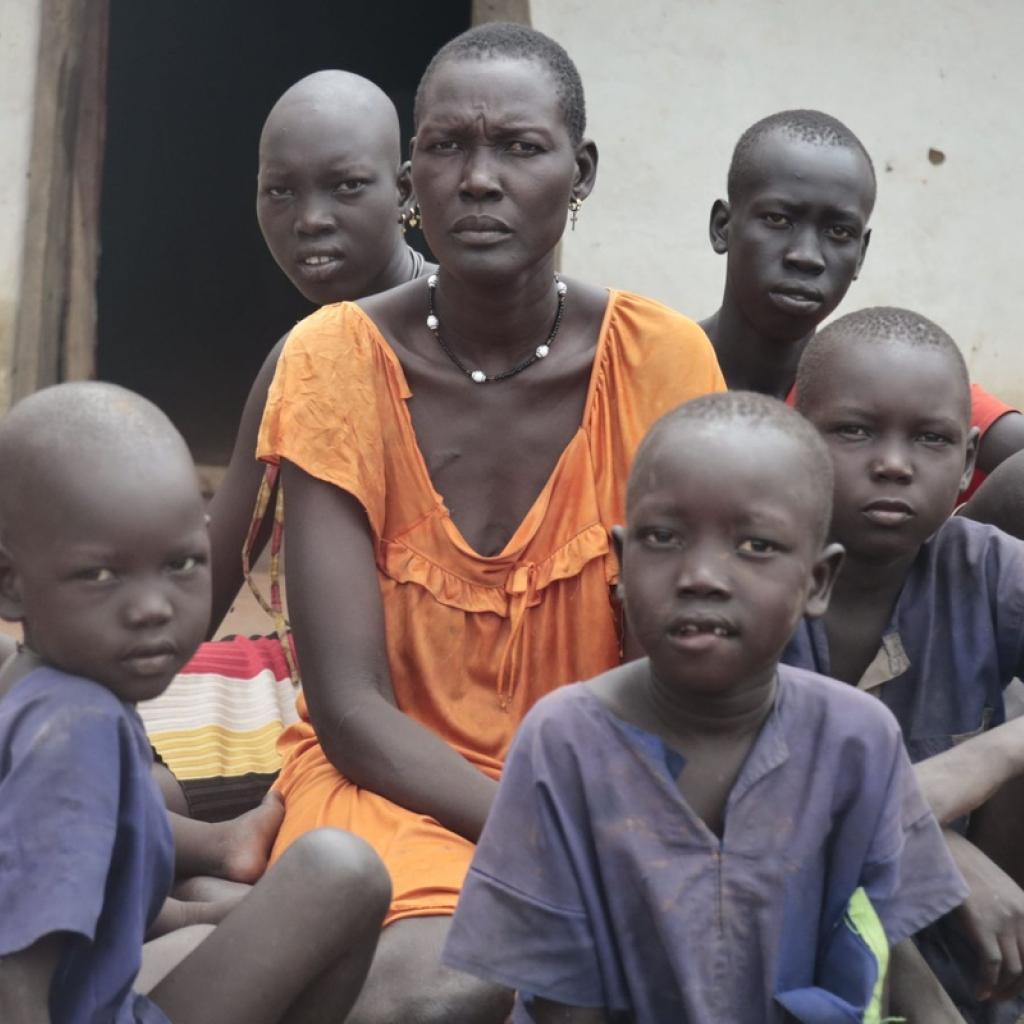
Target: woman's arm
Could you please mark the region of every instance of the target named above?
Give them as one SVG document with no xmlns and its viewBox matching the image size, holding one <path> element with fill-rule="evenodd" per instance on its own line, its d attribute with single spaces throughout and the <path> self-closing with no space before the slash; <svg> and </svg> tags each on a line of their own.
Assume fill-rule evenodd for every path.
<svg viewBox="0 0 1024 1024">
<path fill-rule="evenodd" d="M 265 466 L 256 459 L 257 438 L 268 394 L 281 352 L 287 339 L 286 335 L 278 341 L 265 360 L 251 388 L 244 407 L 233 451 L 226 473 L 209 506 L 211 555 L 212 601 L 210 625 L 207 637 L 215 635 L 243 584 L 241 552 L 247 536 Z M 253 558 L 253 562 L 265 546 L 270 534 L 270 522 L 257 538 Z"/>
<path fill-rule="evenodd" d="M 478 771 L 435 734 L 400 711 L 395 704 L 386 655 L 384 617 L 369 525 L 365 511 L 352 495 L 312 477 L 291 463 L 282 461 L 282 479 L 286 497 L 286 535 L 290 615 L 301 666 L 304 690 L 312 722 L 328 759 L 351 781 L 411 810 L 434 817 L 447 828 L 476 842 L 496 790 L 496 784 Z"/>
<path fill-rule="evenodd" d="M 0 957 L 0 1020 L 7 1024 L 50 1024 L 49 1001 L 51 984 L 64 937 L 61 933 L 53 933 L 42 938 L 26 949 L 6 957 Z"/>
</svg>

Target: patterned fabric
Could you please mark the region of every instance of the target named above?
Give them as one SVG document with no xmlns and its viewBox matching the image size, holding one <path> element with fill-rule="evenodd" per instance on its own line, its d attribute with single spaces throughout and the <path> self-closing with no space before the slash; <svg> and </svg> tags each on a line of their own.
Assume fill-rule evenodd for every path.
<svg viewBox="0 0 1024 1024">
<path fill-rule="evenodd" d="M 283 729 L 297 720 L 294 686 L 284 648 L 277 637 L 237 638 L 203 644 L 163 694 L 138 706 L 152 746 L 183 787 L 193 817 L 214 821 L 230 818 L 257 805 L 272 784 L 282 764 L 276 745 Z"/>
</svg>

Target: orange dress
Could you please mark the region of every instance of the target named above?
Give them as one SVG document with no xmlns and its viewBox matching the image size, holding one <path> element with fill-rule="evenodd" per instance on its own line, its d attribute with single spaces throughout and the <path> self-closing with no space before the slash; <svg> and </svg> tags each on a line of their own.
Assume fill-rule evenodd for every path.
<svg viewBox="0 0 1024 1024">
<path fill-rule="evenodd" d="M 552 474 L 505 549 L 493 558 L 479 555 L 464 541 L 430 479 L 405 403 L 411 394 L 398 358 L 361 308 L 348 302 L 323 308 L 293 329 L 278 366 L 260 432 L 258 456 L 268 461 L 287 459 L 311 475 L 351 493 L 365 508 L 373 536 L 385 619 L 387 655 L 398 708 L 439 735 L 483 773 L 496 780 L 517 724 L 540 696 L 565 683 L 594 676 L 620 662 L 619 619 L 610 596 L 618 568 L 610 542 L 609 527 L 623 521 L 628 470 L 638 444 L 657 417 L 690 398 L 725 387 L 711 345 L 695 323 L 656 302 L 627 293 L 611 292 L 601 329 L 581 426 L 564 450 Z M 277 785 L 285 800 L 285 819 L 275 847 L 275 857 L 304 832 L 326 824 L 351 830 L 369 842 L 389 866 L 394 900 L 387 922 L 407 917 L 452 914 L 474 846 L 435 821 L 352 784 L 324 757 L 301 695 L 296 703 L 300 719 L 281 736 L 282 771 Z"/>
</svg>

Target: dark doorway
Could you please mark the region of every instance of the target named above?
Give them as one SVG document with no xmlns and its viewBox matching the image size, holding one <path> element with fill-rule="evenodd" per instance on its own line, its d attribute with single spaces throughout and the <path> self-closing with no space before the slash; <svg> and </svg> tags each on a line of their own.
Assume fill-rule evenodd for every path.
<svg viewBox="0 0 1024 1024">
<path fill-rule="evenodd" d="M 264 117 L 283 90 L 307 73 L 324 68 L 342 68 L 370 77 L 390 95 L 399 110 L 404 140 L 411 135 L 412 96 L 424 66 L 440 45 L 470 25 L 470 1 L 430 4 L 415 0 L 303 0 L 288 5 L 270 0 L 111 0 L 107 135 L 100 233 L 102 251 L 98 287 L 98 375 L 145 394 L 163 408 L 185 435 L 198 462 L 226 462 L 247 390 L 270 346 L 310 308 L 274 264 L 261 239 L 254 212 L 257 141 Z"/>
</svg>

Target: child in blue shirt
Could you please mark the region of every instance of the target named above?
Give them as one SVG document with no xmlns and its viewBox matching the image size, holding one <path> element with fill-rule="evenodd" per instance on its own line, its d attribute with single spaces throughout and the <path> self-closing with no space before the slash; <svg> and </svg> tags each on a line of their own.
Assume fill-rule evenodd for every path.
<svg viewBox="0 0 1024 1024">
<path fill-rule="evenodd" d="M 342 1020 L 360 990 L 390 897 L 388 880 L 376 856 L 357 838 L 330 829 L 313 833 L 292 859 L 289 852 L 218 926 L 192 926 L 142 947 L 171 887 L 174 852 L 163 802 L 150 774 L 152 755 L 134 704 L 159 694 L 201 641 L 210 612 L 209 545 L 203 506 L 187 447 L 164 415 L 143 399 L 112 385 L 81 383 L 48 388 L 18 403 L 0 426 L 0 615 L 23 624 L 25 643 L 0 673 L 0 1021 L 96 1024 Z M 132 990 L 140 971 L 148 996 Z"/>
<path fill-rule="evenodd" d="M 897 717 L 912 761 L 922 762 L 1004 721 L 1003 688 L 1017 675 L 1024 675 L 1024 544 L 994 528 L 951 515 L 960 490 L 972 476 L 979 432 L 970 426 L 970 391 L 965 363 L 953 340 L 939 326 L 908 310 L 878 307 L 846 315 L 829 325 L 809 342 L 797 374 L 797 407 L 819 431 L 832 457 L 835 485 L 832 536 L 848 553 L 825 616 L 802 621 L 782 660 L 841 679 L 879 697 Z M 997 1011 L 986 1003 L 1014 995 L 1024 980 L 1024 893 L 965 837 L 966 819 L 947 835 L 951 851 L 970 887 L 970 896 L 954 917 L 924 937 L 922 951 L 960 1008 L 973 1021 L 992 1021 Z M 996 776 L 997 762 L 978 768 Z M 980 780 L 964 777 L 960 786 L 976 786 Z"/>
<path fill-rule="evenodd" d="M 444 956 L 447 964 L 519 991 L 515 1020 L 572 1024 L 606 1021 L 756 1024 L 876 1019 L 889 949 L 960 903 L 965 889 L 918 789 L 894 719 L 880 704 L 813 673 L 778 665 L 779 655 L 802 615 L 822 615 L 843 552 L 827 541 L 832 477 L 824 445 L 805 421 L 774 399 L 736 391 L 700 398 L 668 414 L 654 427 L 636 457 L 627 495 L 627 526 L 616 537 L 621 556 L 621 593 L 629 626 L 646 657 L 542 698 L 520 727 L 457 910 Z"/>
</svg>

